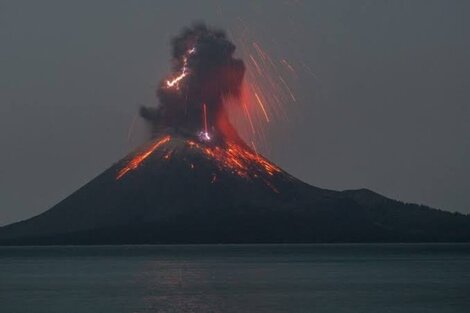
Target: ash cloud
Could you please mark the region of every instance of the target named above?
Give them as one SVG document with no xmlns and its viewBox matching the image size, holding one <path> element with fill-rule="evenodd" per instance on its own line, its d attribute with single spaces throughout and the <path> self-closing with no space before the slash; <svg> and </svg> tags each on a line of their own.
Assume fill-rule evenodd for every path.
<svg viewBox="0 0 470 313">
<path fill-rule="evenodd" d="M 207 118 L 210 130 L 213 134 L 220 137 L 229 136 L 238 136 L 229 121 L 223 106 L 223 98 L 228 97 L 239 97 L 245 70 L 244 61 L 232 57 L 236 48 L 223 31 L 210 28 L 203 24 L 198 24 L 184 29 L 172 41 L 173 72 L 161 81 L 157 93 L 160 104 L 156 107 L 142 107 L 140 111 L 141 116 L 151 125 L 154 133 L 158 133 L 163 129 L 171 128 L 177 131 L 193 134 L 202 129 L 203 104 L 207 109 Z"/>
</svg>

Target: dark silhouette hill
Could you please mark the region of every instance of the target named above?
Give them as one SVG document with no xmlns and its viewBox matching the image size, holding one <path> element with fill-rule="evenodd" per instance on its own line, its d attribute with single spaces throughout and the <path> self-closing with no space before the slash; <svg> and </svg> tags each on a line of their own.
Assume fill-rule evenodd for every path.
<svg viewBox="0 0 470 313">
<path fill-rule="evenodd" d="M 194 243 L 258 243 L 357 242 L 425 242 L 470 241 L 470 217 L 413 204 L 408 204 L 392 200 L 366 189 L 339 192 L 313 187 L 291 176 L 247 147 L 241 142 L 226 142 L 221 145 L 203 141 L 178 133 L 169 132 L 162 135 L 115 164 L 97 177 L 49 210 L 33 218 L 0 228 L 0 245 L 55 244 L 121 244 Z"/>
</svg>

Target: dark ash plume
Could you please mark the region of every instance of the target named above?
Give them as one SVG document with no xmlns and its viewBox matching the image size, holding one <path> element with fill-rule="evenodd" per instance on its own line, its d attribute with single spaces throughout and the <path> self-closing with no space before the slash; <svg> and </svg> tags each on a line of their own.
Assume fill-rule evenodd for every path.
<svg viewBox="0 0 470 313">
<path fill-rule="evenodd" d="M 142 107 L 140 111 L 141 116 L 150 123 L 154 132 L 170 128 L 176 131 L 183 132 L 191 135 L 196 134 L 203 129 L 203 106 L 205 105 L 209 131 L 216 137 L 236 136 L 236 132 L 228 120 L 227 115 L 223 107 L 223 97 L 239 97 L 245 70 L 244 62 L 233 57 L 235 46 L 227 37 L 223 31 L 212 29 L 203 24 L 198 24 L 184 30 L 172 40 L 173 73 L 161 81 L 157 93 L 159 104 L 157 108 Z"/>
</svg>

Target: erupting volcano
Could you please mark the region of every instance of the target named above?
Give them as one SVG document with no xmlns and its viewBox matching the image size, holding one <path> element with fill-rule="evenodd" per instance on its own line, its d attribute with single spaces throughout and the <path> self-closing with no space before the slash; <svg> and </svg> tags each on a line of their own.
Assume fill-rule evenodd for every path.
<svg viewBox="0 0 470 313">
<path fill-rule="evenodd" d="M 245 70 L 243 61 L 234 57 L 235 46 L 222 31 L 211 29 L 202 24 L 186 29 L 173 40 L 173 71 L 160 82 L 157 92 L 159 103 L 157 107 L 141 107 L 140 114 L 151 127 L 151 140 L 117 163 L 51 209 L 31 219 L 0 228 L 0 244 L 91 244 L 154 243 L 244 243 L 267 242 L 343 242 L 386 241 L 468 241 L 470 237 L 470 217 L 391 200 L 365 189 L 339 192 L 317 188 L 304 183 L 290 175 L 258 153 L 254 143 L 246 144 L 230 121 L 229 106 L 240 106 L 253 132 L 257 126 L 249 112 L 243 95 Z M 270 121 L 267 97 L 261 94 L 259 88 L 252 88 L 253 99 L 266 121 Z M 254 47 L 268 64 L 270 59 L 255 42 Z M 251 56 L 249 56 L 257 71 L 261 72 L 261 65 Z M 283 79 L 279 77 L 288 90 L 291 98 L 296 99 Z"/>
<path fill-rule="evenodd" d="M 227 98 L 231 98 L 230 105 L 239 104 L 240 100 L 245 67 L 242 61 L 233 57 L 235 46 L 228 40 L 223 32 L 209 29 L 204 25 L 198 25 L 185 31 L 173 41 L 174 72 L 161 81 L 157 94 L 161 104 L 157 108 L 141 107 L 141 116 L 149 122 L 152 128 L 153 142 L 130 159 L 127 165 L 120 170 L 115 179 L 119 180 L 136 168 L 158 149 L 164 151 L 163 160 L 167 160 L 185 148 L 189 148 L 211 160 L 218 170 L 237 175 L 246 179 L 262 181 L 274 191 L 279 192 L 271 181 L 271 177 L 281 172 L 279 168 L 251 149 L 240 137 L 230 121 L 225 107 Z M 213 173 L 210 179 L 215 182 L 218 174 Z M 180 144 L 171 144 L 172 139 Z"/>
</svg>

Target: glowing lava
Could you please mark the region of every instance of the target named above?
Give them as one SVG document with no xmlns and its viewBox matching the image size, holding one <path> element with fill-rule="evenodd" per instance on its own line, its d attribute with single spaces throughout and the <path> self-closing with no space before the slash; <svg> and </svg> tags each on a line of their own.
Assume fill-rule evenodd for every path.
<svg viewBox="0 0 470 313">
<path fill-rule="evenodd" d="M 282 171 L 276 166 L 257 154 L 237 144 L 230 142 L 225 143 L 227 146 L 223 148 L 219 146 L 204 146 L 188 139 L 187 144 L 192 148 L 198 149 L 208 157 L 216 161 L 219 168 L 228 170 L 244 178 L 256 178 L 263 174 L 271 176 Z"/>
<path fill-rule="evenodd" d="M 165 136 L 156 142 L 152 145 L 146 150 L 141 153 L 140 153 L 130 160 L 126 166 L 121 169 L 116 177 L 117 181 L 130 171 L 135 169 L 148 157 L 158 148 L 164 144 L 170 141 L 171 137 L 169 136 Z"/>
<path fill-rule="evenodd" d="M 280 172 L 282 170 L 255 152 L 239 144 L 233 142 L 227 141 L 222 145 L 214 145 L 201 143 L 191 140 L 186 140 L 185 143 L 191 149 L 196 149 L 208 158 L 214 161 L 218 169 L 227 171 L 246 179 L 260 179 L 275 192 L 279 192 L 271 181 L 271 177 Z M 117 174 L 116 180 L 120 179 L 129 172 L 138 168 L 144 160 L 148 158 L 152 153 L 171 140 L 171 136 L 167 135 L 159 139 L 148 148 L 131 159 Z M 171 149 L 162 156 L 162 160 L 169 160 L 176 150 Z M 214 173 L 210 183 L 216 182 L 216 174 Z M 191 169 L 194 169 L 194 164 L 190 163 Z"/>
</svg>

